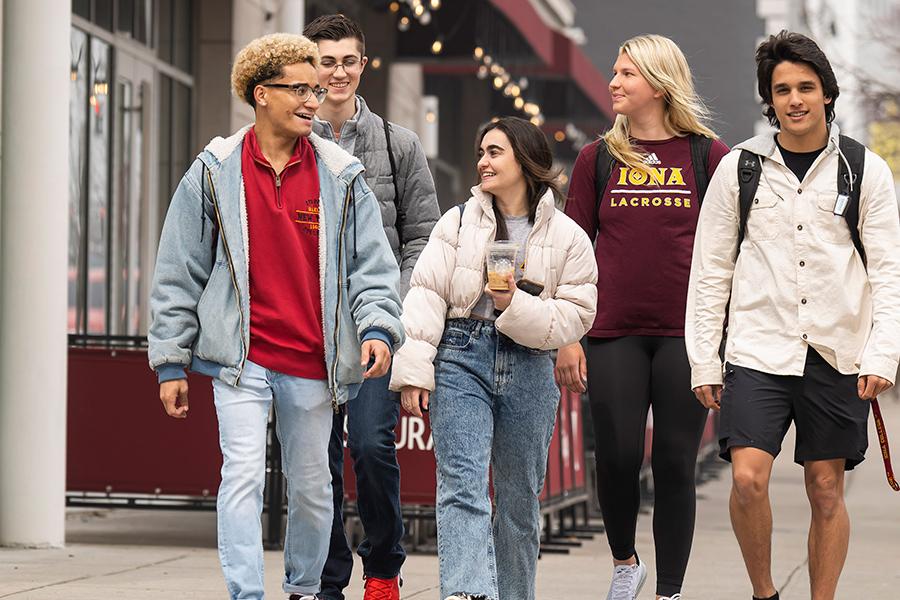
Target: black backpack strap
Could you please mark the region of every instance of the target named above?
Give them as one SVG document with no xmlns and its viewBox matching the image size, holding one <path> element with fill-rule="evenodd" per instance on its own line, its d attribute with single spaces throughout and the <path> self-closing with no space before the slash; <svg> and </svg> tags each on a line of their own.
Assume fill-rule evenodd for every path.
<svg viewBox="0 0 900 600">
<path fill-rule="evenodd" d="M 702 206 L 702 202 L 706 192 L 709 182 L 708 165 L 708 158 L 713 139 L 699 134 L 690 134 L 689 138 L 692 166 L 694 174 L 694 178 L 698 196 L 698 206 Z"/>
<path fill-rule="evenodd" d="M 390 125 L 387 119 L 382 118 L 386 143 L 386 147 L 391 171 L 392 180 L 394 191 L 394 203 L 399 217 L 400 212 L 400 197 L 397 180 L 397 174 L 396 163 L 392 149 L 390 134 Z"/>
<path fill-rule="evenodd" d="M 861 190 L 865 161 L 865 146 L 850 137 L 839 135 L 839 149 L 846 160 L 838 156 L 839 165 L 837 185 L 838 193 L 847 195 L 849 200 L 844 215 L 848 225 L 852 241 L 864 264 L 866 263 L 866 256 L 859 231 L 859 214 Z M 847 162 L 851 167 L 848 173 Z"/>
<path fill-rule="evenodd" d="M 605 139 L 601 137 L 598 141 L 596 146 L 595 169 L 595 189 L 596 207 L 599 209 L 603 196 L 616 161 L 609 152 Z"/>
<path fill-rule="evenodd" d="M 742 150 L 740 156 L 738 164 L 739 202 L 739 221 L 737 247 L 735 258 L 739 252 L 741 244 L 745 236 L 747 222 L 759 183 L 762 167 L 763 158 L 747 150 Z"/>
</svg>

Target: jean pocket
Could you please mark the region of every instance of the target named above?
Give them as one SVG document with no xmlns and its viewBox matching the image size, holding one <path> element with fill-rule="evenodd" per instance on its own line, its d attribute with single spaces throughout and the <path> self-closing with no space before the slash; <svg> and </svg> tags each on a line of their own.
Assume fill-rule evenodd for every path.
<svg viewBox="0 0 900 600">
<path fill-rule="evenodd" d="M 472 332 L 454 327 L 446 327 L 440 342 L 440 348 L 455 350 L 465 350 L 471 344 L 472 338 Z"/>
</svg>

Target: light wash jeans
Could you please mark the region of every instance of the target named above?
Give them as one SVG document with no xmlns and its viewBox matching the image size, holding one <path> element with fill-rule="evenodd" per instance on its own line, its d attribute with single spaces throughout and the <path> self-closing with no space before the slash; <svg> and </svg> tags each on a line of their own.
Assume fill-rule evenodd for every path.
<svg viewBox="0 0 900 600">
<path fill-rule="evenodd" d="M 258 600 L 264 598 L 263 557 L 261 516 L 265 473 L 266 430 L 273 397 L 277 419 L 277 434 L 282 446 L 282 465 L 287 482 L 288 514 L 284 553 L 285 573 L 283 589 L 286 593 L 313 594 L 319 591 L 321 573 L 328 551 L 333 505 L 328 458 L 328 443 L 332 425 L 332 412 L 327 382 L 294 377 L 266 369 L 247 360 L 238 388 L 217 380 L 213 380 L 223 462 L 217 504 L 219 556 L 231 600 Z"/>
<path fill-rule="evenodd" d="M 429 406 L 437 466 L 437 524 L 441 599 L 455 592 L 484 595 L 493 600 L 534 600 L 540 529 L 539 494 L 543 486 L 548 452 L 560 395 L 553 377 L 553 364 L 549 352 L 526 348 L 497 332 L 492 322 L 468 319 L 448 319 L 435 361 L 435 389 Z M 492 506 L 489 494 L 489 469 L 493 470 L 495 517 L 491 523 Z"/>
</svg>

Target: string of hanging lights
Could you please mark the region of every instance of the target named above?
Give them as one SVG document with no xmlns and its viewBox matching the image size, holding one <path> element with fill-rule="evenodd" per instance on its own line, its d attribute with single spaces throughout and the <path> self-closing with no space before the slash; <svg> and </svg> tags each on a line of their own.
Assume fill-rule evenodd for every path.
<svg viewBox="0 0 900 600">
<path fill-rule="evenodd" d="M 538 103 L 526 99 L 523 94 L 528 87 L 528 80 L 524 77 L 516 79 L 495 59 L 491 57 L 480 44 L 473 49 L 473 57 L 479 64 L 475 75 L 482 80 L 489 80 L 494 89 L 502 92 L 504 96 L 512 98 L 515 109 L 519 111 L 535 125 L 540 127 L 544 124 L 545 118 Z M 410 30 L 414 18 L 422 26 L 431 25 L 434 17 L 432 13 L 439 10 L 442 5 L 442 0 L 394 0 L 389 5 L 389 9 L 393 14 L 398 14 L 397 25 L 399 31 L 406 32 Z M 431 53 L 438 56 L 443 52 L 445 41 L 444 34 L 438 33 L 431 45 Z"/>
<path fill-rule="evenodd" d="M 504 96 L 513 98 L 513 104 L 516 109 L 524 114 L 535 126 L 542 126 L 545 120 L 540 107 L 538 103 L 527 101 L 522 94 L 528 87 L 528 80 L 524 77 L 515 80 L 511 74 L 480 45 L 473 49 L 473 59 L 480 63 L 475 75 L 480 79 L 485 80 L 489 79 L 495 90 L 502 91 Z"/>
</svg>

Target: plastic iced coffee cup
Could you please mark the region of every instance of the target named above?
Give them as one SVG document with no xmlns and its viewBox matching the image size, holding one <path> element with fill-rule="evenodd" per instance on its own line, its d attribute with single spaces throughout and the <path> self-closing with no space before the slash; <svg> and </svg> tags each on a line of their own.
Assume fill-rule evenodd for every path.
<svg viewBox="0 0 900 600">
<path fill-rule="evenodd" d="M 490 243 L 488 247 L 487 260 L 488 287 L 493 290 L 504 291 L 509 290 L 508 277 L 514 274 L 515 270 L 515 265 L 518 249 L 518 243 L 507 241 L 496 241 Z"/>
</svg>

